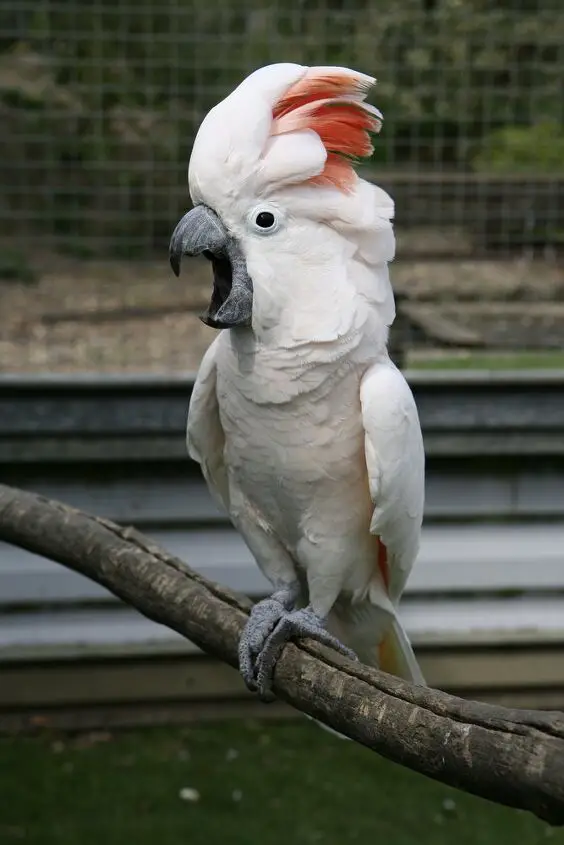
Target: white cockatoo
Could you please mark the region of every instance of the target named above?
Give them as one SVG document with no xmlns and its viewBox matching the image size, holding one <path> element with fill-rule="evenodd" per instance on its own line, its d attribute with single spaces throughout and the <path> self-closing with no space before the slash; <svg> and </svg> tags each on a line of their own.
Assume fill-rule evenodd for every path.
<svg viewBox="0 0 564 845">
<path fill-rule="evenodd" d="M 386 192 L 356 175 L 354 161 L 372 154 L 370 133 L 380 131 L 381 114 L 364 100 L 375 79 L 347 68 L 303 66 L 283 63 L 257 69 L 206 115 L 196 136 L 189 166 L 189 188 L 194 207 L 179 222 L 171 238 L 170 263 L 178 275 L 182 256 L 203 255 L 211 261 L 214 280 L 212 299 L 203 322 L 221 330 L 203 357 L 189 407 L 187 434 L 189 455 L 199 463 L 211 491 L 228 514 L 275 590 L 271 597 L 255 604 L 240 642 L 240 668 L 247 685 L 267 698 L 278 653 L 290 638 L 309 637 L 419 684 L 425 683 L 398 614 L 398 603 L 418 551 L 424 503 L 424 451 L 417 409 L 408 384 L 387 354 L 388 329 L 396 315 L 387 264 L 394 258 L 393 202 Z"/>
</svg>

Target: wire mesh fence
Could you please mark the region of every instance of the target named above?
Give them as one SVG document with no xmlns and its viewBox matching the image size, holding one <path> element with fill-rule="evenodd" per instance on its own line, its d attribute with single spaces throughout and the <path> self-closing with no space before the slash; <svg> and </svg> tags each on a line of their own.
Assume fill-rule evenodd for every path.
<svg viewBox="0 0 564 845">
<path fill-rule="evenodd" d="M 0 289 L 4 314 L 28 308 L 22 319 L 41 308 L 42 353 L 30 354 L 26 366 L 66 367 L 75 357 L 70 320 L 64 325 L 46 312 L 58 305 L 82 313 L 101 308 L 167 308 L 187 293 L 171 281 L 155 282 L 155 273 L 167 274 L 166 253 L 171 229 L 188 204 L 186 168 L 194 135 L 204 114 L 254 68 L 274 61 L 347 65 L 377 76 L 379 83 L 372 97 L 386 118 L 367 174 L 388 189 L 396 201 L 396 223 L 403 259 L 422 253 L 459 260 L 485 253 L 519 255 L 535 250 L 546 256 L 564 244 L 564 101 L 561 69 L 564 65 L 564 9 L 557 0 L 508 0 L 495 4 L 482 0 L 405 0 L 398 4 L 360 0 L 253 0 L 245 4 L 227 0 L 6 0 L 0 10 L 0 181 L 0 278 L 22 283 L 51 278 L 26 298 L 17 285 Z M 81 363 L 86 367 L 108 366 L 109 321 L 97 326 L 96 354 Z M 51 361 L 45 343 L 59 332 L 67 337 L 66 360 Z M 149 366 L 155 355 L 147 352 L 147 333 L 130 323 L 139 354 Z M 3 328 L 0 349 L 5 369 L 15 365 Z M 181 366 L 183 359 L 170 353 L 167 366 Z M 19 321 L 20 347 L 26 332 Z M 125 279 L 135 261 L 134 279 Z"/>
</svg>

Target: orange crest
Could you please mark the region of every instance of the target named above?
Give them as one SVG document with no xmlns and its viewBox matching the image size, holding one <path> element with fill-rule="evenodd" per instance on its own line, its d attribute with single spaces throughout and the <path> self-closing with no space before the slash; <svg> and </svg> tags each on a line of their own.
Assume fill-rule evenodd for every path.
<svg viewBox="0 0 564 845">
<path fill-rule="evenodd" d="M 373 151 L 370 133 L 379 133 L 382 123 L 382 116 L 376 108 L 364 102 L 367 92 L 376 80 L 362 74 L 339 68 L 310 68 L 301 80 L 290 87 L 273 108 L 273 123 L 271 134 L 276 135 L 302 130 L 313 130 L 319 136 L 327 151 L 327 160 L 323 171 L 320 175 L 310 179 L 309 183 L 330 185 L 341 190 L 350 190 L 355 183 L 354 160 L 369 157 Z"/>
</svg>

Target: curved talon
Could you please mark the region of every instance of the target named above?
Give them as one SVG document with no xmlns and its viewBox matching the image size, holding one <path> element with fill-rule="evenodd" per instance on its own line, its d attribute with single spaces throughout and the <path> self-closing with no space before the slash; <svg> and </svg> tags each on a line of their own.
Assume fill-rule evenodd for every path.
<svg viewBox="0 0 564 845">
<path fill-rule="evenodd" d="M 276 599 L 271 597 L 263 600 L 254 605 L 250 613 L 249 618 L 240 639 L 238 653 L 240 671 L 247 686 L 253 691 L 257 690 L 257 684 L 255 676 L 255 664 L 265 642 L 286 611 L 282 603 Z"/>
<path fill-rule="evenodd" d="M 311 607 L 294 610 L 295 603 L 299 595 L 298 584 L 279 590 L 270 597 L 259 602 L 253 606 L 239 643 L 239 663 L 240 671 L 248 688 L 256 692 L 263 701 L 272 701 L 275 697 L 271 691 L 274 668 L 284 645 L 293 638 L 310 638 L 354 660 L 358 659 L 352 650 L 344 645 L 323 626 L 325 620 L 316 615 Z"/>
<path fill-rule="evenodd" d="M 271 685 L 275 665 L 285 644 L 294 637 L 310 638 L 337 651 L 355 661 L 358 659 L 356 654 L 326 630 L 321 619 L 309 608 L 305 608 L 284 614 L 266 640 L 256 662 L 256 688 L 262 700 L 271 700 Z"/>
</svg>

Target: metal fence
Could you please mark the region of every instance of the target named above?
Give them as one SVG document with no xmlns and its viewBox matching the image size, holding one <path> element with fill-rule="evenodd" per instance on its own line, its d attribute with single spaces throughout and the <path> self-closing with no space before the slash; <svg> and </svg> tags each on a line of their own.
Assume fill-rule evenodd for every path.
<svg viewBox="0 0 564 845">
<path fill-rule="evenodd" d="M 82 312 L 121 305 L 169 310 L 172 302 L 187 307 L 188 293 L 169 279 L 165 256 L 171 229 L 187 204 L 186 167 L 194 134 L 206 111 L 255 67 L 279 60 L 313 64 L 343 64 L 374 74 L 380 80 L 372 98 L 386 115 L 368 172 L 394 195 L 403 257 L 430 251 L 457 257 L 541 250 L 547 255 L 564 243 L 564 102 L 561 70 L 564 65 L 564 9 L 558 0 L 508 0 L 494 4 L 484 0 L 402 0 L 401 4 L 370 0 L 253 0 L 244 4 L 229 0 L 4 0 L 0 9 L 0 281 L 17 283 L 1 286 L 2 316 L 18 314 L 15 328 L 0 328 L 1 369 L 135 368 L 190 367 L 201 349 L 187 355 L 168 346 L 170 335 L 186 336 L 187 325 L 171 316 L 166 339 L 132 324 L 121 332 L 136 336 L 129 354 L 113 349 L 109 324 L 101 324 L 83 360 L 79 342 L 85 331 L 56 318 L 57 309 Z M 35 293 L 24 296 L 17 284 L 42 280 Z M 16 361 L 13 344 L 27 340 L 27 358 Z M 45 338 L 62 352 L 53 358 Z"/>
</svg>

